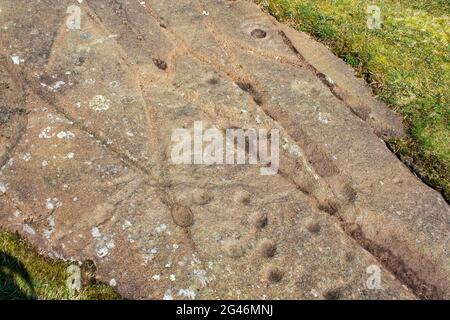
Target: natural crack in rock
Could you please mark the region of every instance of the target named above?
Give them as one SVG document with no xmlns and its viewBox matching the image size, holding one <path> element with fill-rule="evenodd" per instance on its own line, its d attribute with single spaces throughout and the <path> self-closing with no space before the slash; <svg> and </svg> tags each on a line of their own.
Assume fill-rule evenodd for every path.
<svg viewBox="0 0 450 320">
<path fill-rule="evenodd" d="M 52 257 L 96 261 L 100 278 L 115 285 L 124 297 L 161 299 L 250 298 L 352 298 L 377 299 L 450 297 L 450 209 L 440 194 L 421 183 L 387 148 L 378 136 L 397 136 L 403 133 L 400 118 L 373 97 L 345 64 L 307 36 L 279 24 L 248 1 L 156 1 L 88 0 L 78 4 L 82 12 L 80 30 L 66 28 L 66 9 L 73 1 L 32 0 L 24 2 L 1 0 L 2 16 L 0 72 L 0 227 L 17 231 Z M 171 162 L 172 132 L 179 128 L 190 128 L 200 120 L 205 128 L 232 128 L 279 129 L 280 138 L 280 168 L 276 175 L 260 175 L 262 165 L 175 165 Z M 372 270 L 380 270 L 380 287 L 368 286 Z"/>
</svg>

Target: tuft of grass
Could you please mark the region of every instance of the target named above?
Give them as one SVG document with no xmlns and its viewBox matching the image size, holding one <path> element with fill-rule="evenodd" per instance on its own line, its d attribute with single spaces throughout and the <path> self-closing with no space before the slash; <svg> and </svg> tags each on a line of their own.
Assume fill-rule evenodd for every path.
<svg viewBox="0 0 450 320">
<path fill-rule="evenodd" d="M 65 300 L 69 299 L 78 300 L 113 300 L 121 298 L 112 288 L 102 283 L 96 282 L 93 276 L 95 270 L 92 263 L 86 263 L 81 266 L 82 273 L 83 284 L 81 292 L 75 292 L 69 289 L 66 283 L 69 275 L 67 270 L 71 263 L 62 261 L 58 261 L 47 258 L 41 255 L 25 241 L 16 234 L 13 234 L 0 230 L 0 300 L 27 300 L 31 299 L 50 300 Z"/>
<path fill-rule="evenodd" d="M 386 142 L 422 179 L 442 192 L 446 198 L 450 200 L 450 12 L 450 0 L 375 0 L 369 2 L 365 0 L 254 0 L 262 7 L 279 20 L 287 23 L 296 29 L 309 33 L 332 49 L 334 53 L 340 57 L 355 69 L 358 75 L 365 78 L 377 96 L 394 110 L 403 116 L 409 135 L 403 139 L 392 139 Z M 382 29 L 369 29 L 367 25 L 369 14 L 367 10 L 369 5 L 376 5 L 381 9 Z"/>
</svg>

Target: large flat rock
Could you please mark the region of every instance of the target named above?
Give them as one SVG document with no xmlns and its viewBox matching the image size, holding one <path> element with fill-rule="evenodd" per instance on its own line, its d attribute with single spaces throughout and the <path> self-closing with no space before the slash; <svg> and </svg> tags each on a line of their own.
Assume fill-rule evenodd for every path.
<svg viewBox="0 0 450 320">
<path fill-rule="evenodd" d="M 277 298 L 310 299 L 332 298 L 377 299 L 450 298 L 450 208 L 441 195 L 421 182 L 389 151 L 380 137 L 403 135 L 401 119 L 375 98 L 345 64 L 307 36 L 279 24 L 250 2 L 244 1 L 70 1 L 31 0 L 24 2 L 0 0 L 0 162 L 0 227 L 19 232 L 51 257 L 95 261 L 101 281 L 115 283 L 119 292 L 127 298 L 176 299 L 254 299 Z M 261 165 L 176 165 L 171 162 L 172 132 L 178 128 L 191 128 L 200 120 L 205 128 L 231 128 L 279 129 L 280 135 L 280 169 L 277 175 L 260 175 Z M 67 28 L 67 8 L 75 3 L 81 10 L 81 30 Z M 374 289 L 367 285 L 373 268 L 381 270 L 381 288 Z"/>
</svg>

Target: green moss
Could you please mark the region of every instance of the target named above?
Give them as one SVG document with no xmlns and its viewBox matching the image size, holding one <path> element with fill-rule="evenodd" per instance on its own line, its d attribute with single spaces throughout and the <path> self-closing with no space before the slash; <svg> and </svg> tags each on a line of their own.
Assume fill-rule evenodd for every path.
<svg viewBox="0 0 450 320">
<path fill-rule="evenodd" d="M 368 2 L 363 0 L 257 0 L 256 2 L 278 19 L 298 29 L 309 33 L 326 44 L 338 55 L 354 68 L 360 76 L 365 78 L 380 98 L 403 116 L 409 135 L 404 139 L 388 141 L 392 149 L 400 155 L 428 183 L 443 191 L 446 198 L 450 199 L 450 33 L 450 0 L 389 0 Z M 367 8 L 369 4 L 375 4 L 381 8 L 382 24 L 381 29 L 368 29 L 367 24 L 368 15 Z"/>
<path fill-rule="evenodd" d="M 2 231 L 0 231 L 0 300 L 5 299 L 102 299 L 118 299 L 119 295 L 110 287 L 101 283 L 96 283 L 92 276 L 92 268 L 88 268 L 88 264 L 84 264 L 82 268 L 82 276 L 83 280 L 86 284 L 79 293 L 73 292 L 67 287 L 66 282 L 69 275 L 67 272 L 70 263 L 48 259 L 39 254 L 35 249 L 31 247 L 17 235 Z"/>
</svg>

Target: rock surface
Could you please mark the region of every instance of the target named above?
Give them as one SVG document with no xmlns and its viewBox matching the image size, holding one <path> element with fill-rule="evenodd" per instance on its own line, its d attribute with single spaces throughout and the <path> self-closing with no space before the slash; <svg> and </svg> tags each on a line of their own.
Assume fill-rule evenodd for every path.
<svg viewBox="0 0 450 320">
<path fill-rule="evenodd" d="M 0 227 L 19 232 L 51 257 L 95 261 L 102 281 L 115 283 L 123 297 L 151 299 L 252 299 L 275 298 L 312 299 L 387 299 L 450 298 L 450 208 L 441 195 L 421 182 L 388 149 L 380 137 L 403 135 L 401 119 L 374 98 L 343 62 L 305 35 L 279 24 L 249 1 L 200 1 L 112 0 L 104 1 L 34 0 L 26 1 L 0 0 Z M 278 175 L 261 175 L 259 165 L 174 165 L 171 161 L 171 133 L 178 128 L 192 128 L 195 121 L 203 121 L 204 127 L 278 129 L 280 133 L 280 169 Z M 68 6 L 80 7 L 80 29 L 67 28 Z M 368 285 L 374 270 L 380 272 L 381 286 L 375 289 Z"/>
</svg>

